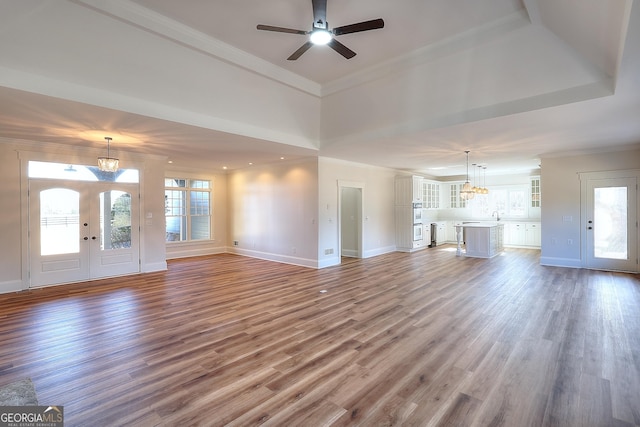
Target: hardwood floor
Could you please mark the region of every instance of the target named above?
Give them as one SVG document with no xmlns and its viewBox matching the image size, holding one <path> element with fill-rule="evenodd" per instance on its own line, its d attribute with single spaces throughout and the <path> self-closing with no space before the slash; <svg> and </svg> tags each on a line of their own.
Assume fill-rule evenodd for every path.
<svg viewBox="0 0 640 427">
<path fill-rule="evenodd" d="M 345 259 L 341 266 L 317 270 L 240 257 L 230 254 L 169 261 L 169 271 L 0 295 L 0 385 L 26 377 L 33 378 L 41 404 L 64 405 L 66 426 L 187 426 L 191 425 L 362 426 L 640 426 L 640 279 L 637 275 L 539 266 L 539 251 L 512 249 L 491 260 L 456 257 L 452 247 L 443 246 L 411 254 L 394 253 L 363 260 Z"/>
</svg>

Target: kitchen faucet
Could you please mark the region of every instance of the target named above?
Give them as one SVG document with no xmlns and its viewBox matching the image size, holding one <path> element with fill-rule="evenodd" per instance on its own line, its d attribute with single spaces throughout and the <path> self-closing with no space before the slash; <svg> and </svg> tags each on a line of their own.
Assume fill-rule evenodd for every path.
<svg viewBox="0 0 640 427">
<path fill-rule="evenodd" d="M 496 221 L 500 221 L 500 219 L 498 211 L 493 211 L 492 215 L 490 216 L 494 217 L 494 213 L 496 217 Z"/>
</svg>

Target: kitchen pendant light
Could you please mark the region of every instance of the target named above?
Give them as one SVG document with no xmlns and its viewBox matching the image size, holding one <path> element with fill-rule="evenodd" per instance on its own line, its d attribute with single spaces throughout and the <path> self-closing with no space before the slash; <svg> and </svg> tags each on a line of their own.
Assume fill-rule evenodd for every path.
<svg viewBox="0 0 640 427">
<path fill-rule="evenodd" d="M 460 192 L 460 196 L 462 200 L 469 200 L 474 199 L 475 193 L 469 180 L 469 150 L 465 151 L 467 159 L 466 160 L 467 175 L 466 180 Z"/>
<path fill-rule="evenodd" d="M 110 141 L 113 139 L 110 137 L 105 137 L 105 140 L 107 140 L 107 157 L 98 157 L 98 166 L 99 170 L 106 172 L 117 172 L 119 165 L 119 159 L 110 157 Z"/>
<path fill-rule="evenodd" d="M 478 183 L 476 176 L 476 166 L 478 166 L 474 163 L 472 163 L 473 177 L 473 184 L 472 188 L 471 188 L 474 193 L 478 193 L 479 187 L 475 184 L 479 184 Z"/>
<path fill-rule="evenodd" d="M 484 174 L 483 179 L 483 183 L 482 194 L 489 194 L 489 191 L 487 187 L 486 186 L 486 166 L 484 166 L 483 169 Z"/>
</svg>

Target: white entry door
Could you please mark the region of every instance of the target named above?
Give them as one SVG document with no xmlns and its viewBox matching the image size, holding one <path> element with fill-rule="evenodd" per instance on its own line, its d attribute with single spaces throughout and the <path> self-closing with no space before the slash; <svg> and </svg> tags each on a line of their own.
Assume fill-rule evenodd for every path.
<svg viewBox="0 0 640 427">
<path fill-rule="evenodd" d="M 29 183 L 30 225 L 29 235 L 30 273 L 30 286 L 36 287 L 139 272 L 139 209 L 137 184 L 102 182 L 85 182 L 31 179 Z"/>
<path fill-rule="evenodd" d="M 637 190 L 637 178 L 633 177 L 591 179 L 587 180 L 586 239 L 587 251 L 586 255 L 587 267 L 601 269 L 634 272 L 638 271 Z"/>
</svg>

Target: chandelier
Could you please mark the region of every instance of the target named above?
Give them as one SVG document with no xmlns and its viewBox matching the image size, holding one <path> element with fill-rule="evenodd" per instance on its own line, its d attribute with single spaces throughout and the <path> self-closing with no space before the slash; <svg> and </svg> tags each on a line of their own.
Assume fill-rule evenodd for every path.
<svg viewBox="0 0 640 427">
<path fill-rule="evenodd" d="M 466 155 L 466 170 L 467 168 L 466 180 L 460 192 L 460 196 L 462 200 L 469 200 L 474 199 L 475 193 L 469 180 L 469 150 L 465 151 Z"/>
<path fill-rule="evenodd" d="M 98 166 L 99 170 L 107 172 L 117 172 L 119 165 L 119 159 L 110 157 L 110 141 L 113 139 L 110 137 L 105 137 L 105 140 L 107 140 L 107 157 L 98 157 Z"/>
</svg>

